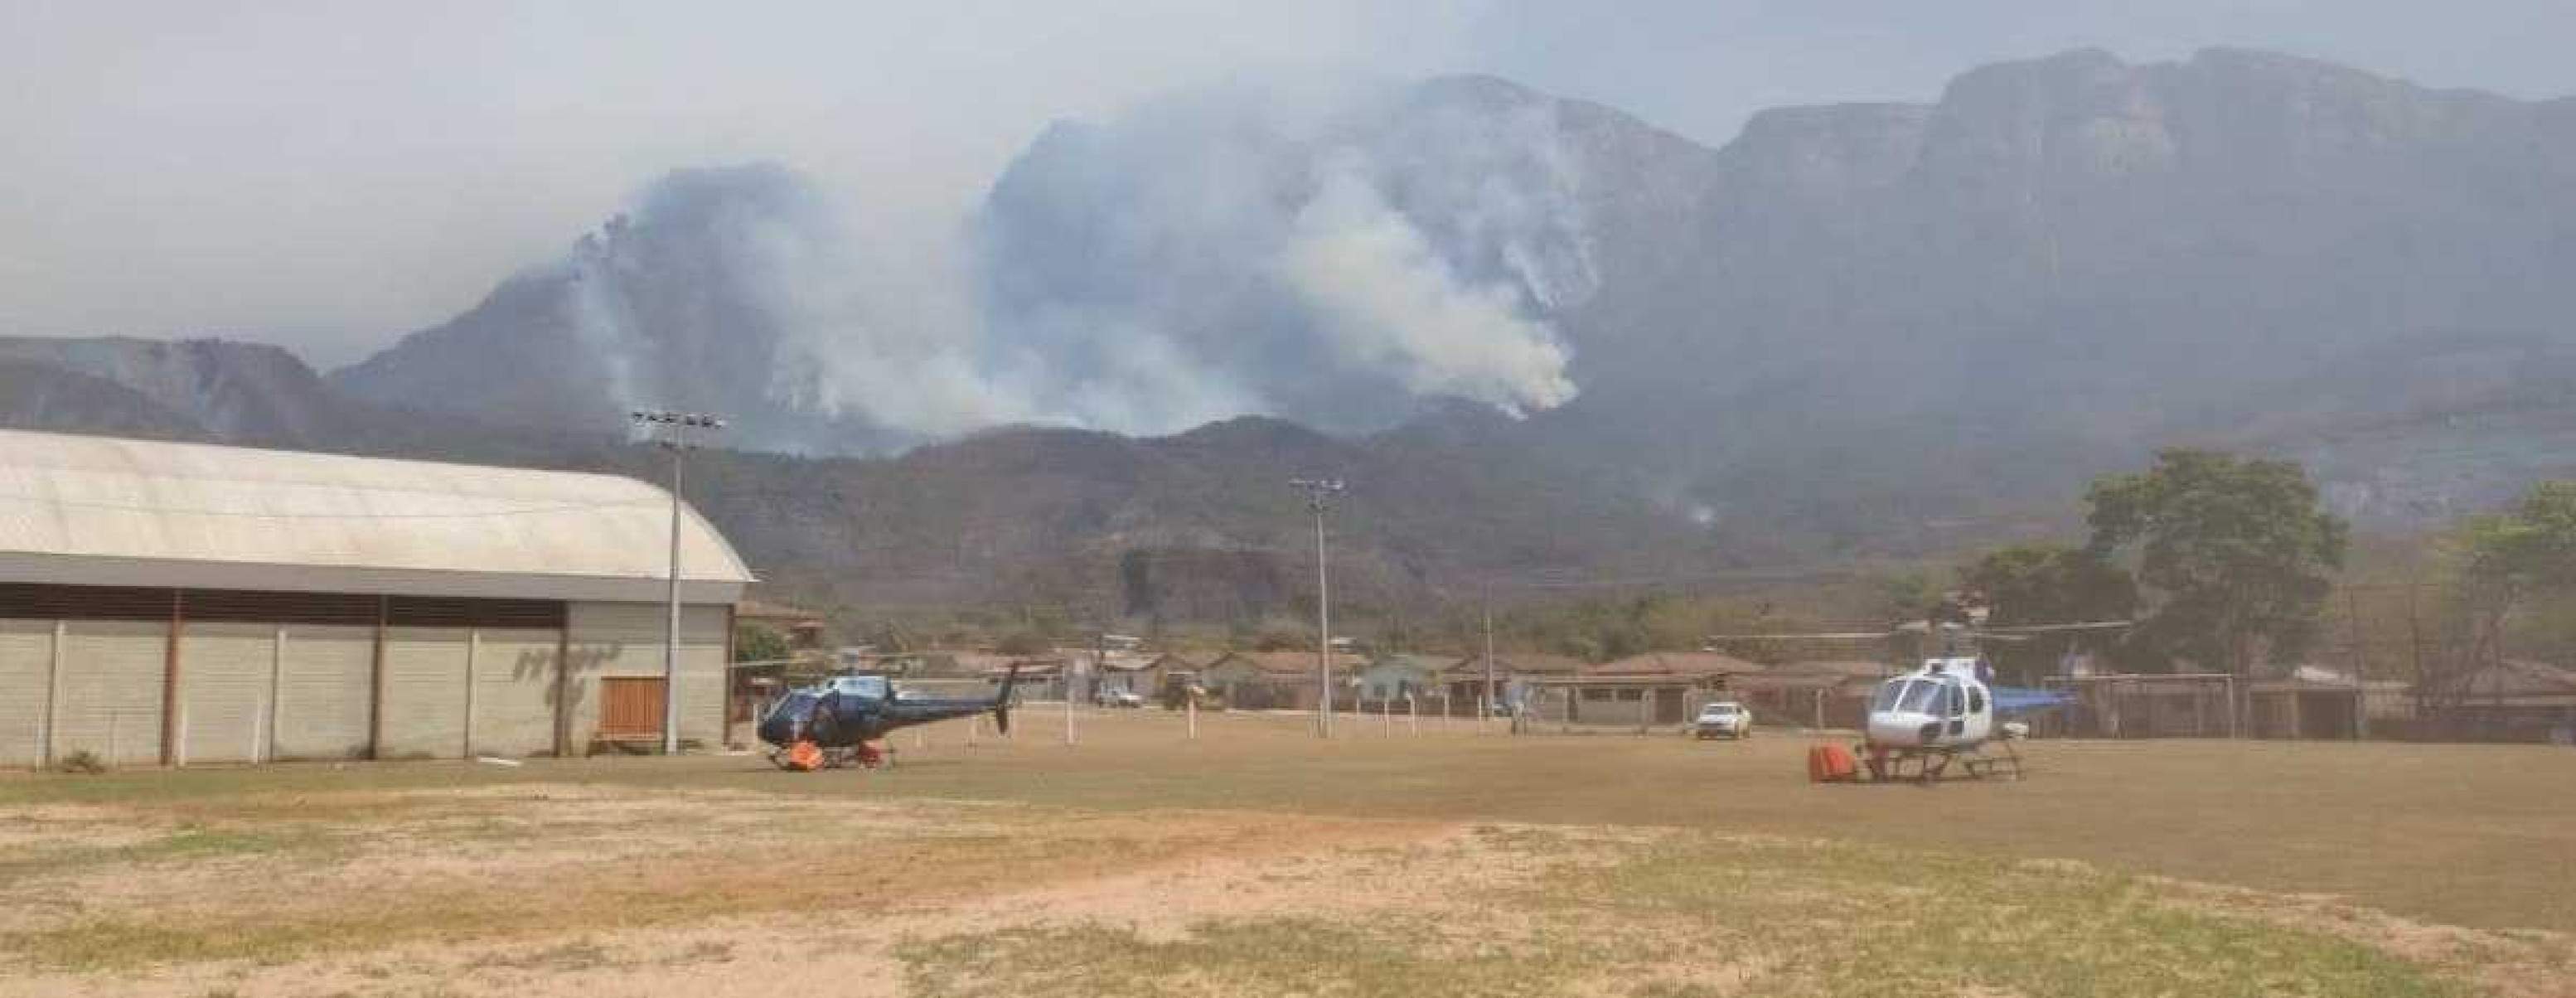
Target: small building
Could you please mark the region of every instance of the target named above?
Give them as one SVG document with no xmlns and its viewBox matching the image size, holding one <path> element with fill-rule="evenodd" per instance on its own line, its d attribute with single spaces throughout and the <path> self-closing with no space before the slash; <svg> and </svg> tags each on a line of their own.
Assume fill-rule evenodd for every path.
<svg viewBox="0 0 2576 998">
<path fill-rule="evenodd" d="M 1400 652 L 1383 654 L 1367 664 L 1357 674 L 1357 705 L 1362 710 L 1404 709 L 1410 700 L 1416 709 L 1430 705 L 1440 687 L 1440 677 L 1451 661 L 1445 657 Z"/>
<path fill-rule="evenodd" d="M 735 603 L 753 577 L 732 548 L 700 515 L 681 506 L 677 689 L 665 686 L 672 498 L 657 486 L 619 476 L 0 430 L 0 765 L 48 765 L 80 752 L 118 764 L 240 763 L 288 759 L 441 758 L 577 753 L 603 741 L 661 742 L 666 706 L 675 696 L 680 740 L 710 746 L 729 741 L 726 683 Z"/>
<path fill-rule="evenodd" d="M 1022 700 L 1061 701 L 1078 688 L 1079 669 L 1075 660 L 1065 656 L 1048 655 L 1003 657 L 999 662 L 989 662 L 984 667 L 984 677 L 987 682 L 998 683 L 1016 671 L 1015 697 Z"/>
<path fill-rule="evenodd" d="M 751 599 L 735 604 L 735 618 L 738 624 L 753 624 L 776 631 L 784 638 L 791 654 L 824 657 L 824 636 L 827 624 L 821 614 L 787 604 Z"/>
<path fill-rule="evenodd" d="M 1525 702 L 1534 679 L 1571 677 L 1581 670 L 1583 662 L 1569 656 L 1523 652 L 1497 653 L 1489 673 L 1484 654 L 1472 655 L 1454 662 L 1443 671 L 1440 678 L 1450 712 L 1460 716 L 1479 716 L 1479 701 L 1486 695 L 1489 677 L 1495 688 L 1492 692 L 1496 708 Z"/>
<path fill-rule="evenodd" d="M 1869 704 L 1883 680 L 1895 671 L 1885 663 L 1868 660 L 1822 660 L 1785 663 L 1756 672 L 1729 676 L 1729 691 L 1752 711 L 1756 723 L 1792 725 L 1820 729 L 1856 729 L 1865 725 Z"/>
<path fill-rule="evenodd" d="M 1232 708 L 1314 710 L 1319 702 L 1316 679 L 1317 657 L 1313 651 L 1242 652 L 1226 652 L 1200 672 L 1201 685 Z M 1354 655 L 1335 654 L 1331 666 L 1339 687 L 1347 692 L 1349 679 L 1364 663 Z M 1336 709 L 1347 706 L 1337 697 Z"/>
<path fill-rule="evenodd" d="M 2407 683 L 2395 680 L 2355 680 L 2350 673 L 2319 666 L 2298 666 L 2285 676 L 2245 683 L 2246 715 L 2243 733 L 2249 737 L 2289 739 L 2354 739 L 2392 733 L 2411 728 L 2412 704 Z"/>
<path fill-rule="evenodd" d="M 1142 654 L 1132 650 L 1114 651 L 1095 657 L 1091 687 L 1095 698 L 1111 692 L 1129 693 L 1150 700 L 1159 696 L 1163 683 L 1162 656 Z"/>
<path fill-rule="evenodd" d="M 2425 733 L 2435 737 L 2489 741 L 2551 741 L 2576 744 L 2576 670 L 2525 660 L 2503 660 L 2428 682 L 2420 692 L 2430 716 L 2424 718 Z"/>
<path fill-rule="evenodd" d="M 1153 656 L 1148 667 L 1153 680 L 1152 689 L 1138 691 L 1150 699 L 1166 700 L 1184 689 L 1201 683 L 1201 675 L 1212 659 L 1175 651 L 1166 651 Z"/>
<path fill-rule="evenodd" d="M 2233 707 L 2245 682 L 2227 673 L 2124 673 L 2050 677 L 2044 681 L 2047 688 L 2071 694 L 2075 702 L 2050 714 L 2041 733 L 2079 737 L 2121 738 L 2236 737 L 2242 729 Z"/>
<path fill-rule="evenodd" d="M 1540 722 L 1555 720 L 1562 726 L 1603 725 L 1645 729 L 1655 725 L 1682 725 L 1699 706 L 1726 694 L 1731 677 L 1761 672 L 1760 665 L 1715 652 L 1654 652 L 1593 666 L 1568 677 L 1538 677 L 1527 683 L 1538 695 L 1529 708 Z"/>
</svg>

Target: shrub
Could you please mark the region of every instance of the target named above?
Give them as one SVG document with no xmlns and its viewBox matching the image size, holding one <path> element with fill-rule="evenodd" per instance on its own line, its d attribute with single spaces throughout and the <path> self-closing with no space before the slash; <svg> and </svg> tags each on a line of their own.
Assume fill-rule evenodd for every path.
<svg viewBox="0 0 2576 998">
<path fill-rule="evenodd" d="M 82 749 L 73 752 L 55 762 L 54 767 L 58 772 L 69 774 L 94 775 L 105 773 L 110 768 L 106 762 L 90 750 Z"/>
</svg>

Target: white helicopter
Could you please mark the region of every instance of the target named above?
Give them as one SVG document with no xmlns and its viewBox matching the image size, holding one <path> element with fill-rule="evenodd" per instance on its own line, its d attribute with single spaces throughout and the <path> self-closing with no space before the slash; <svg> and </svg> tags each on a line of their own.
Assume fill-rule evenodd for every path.
<svg viewBox="0 0 2576 998">
<path fill-rule="evenodd" d="M 1905 633 L 1940 633 L 1944 653 L 1923 659 L 1917 670 L 1885 679 L 1872 699 L 1864 724 L 1863 741 L 1853 748 L 1857 761 L 1874 780 L 1910 778 L 1927 783 L 1941 778 L 1955 761 L 1973 777 L 2020 777 L 2022 760 L 2011 742 L 2028 735 L 2027 725 L 2001 718 L 2068 704 L 2073 699 L 2058 691 L 1995 686 L 1992 665 L 1981 655 L 1959 655 L 1960 639 L 2018 641 L 2043 633 L 2112 629 L 2130 626 L 2126 620 L 2083 623 L 1984 628 L 1974 624 L 1913 622 L 1890 631 L 1736 636 L 1755 639 L 1882 639 Z M 1989 745 L 2001 747 L 2001 754 L 1987 752 Z"/>
<path fill-rule="evenodd" d="M 1992 668 L 1980 657 L 1928 657 L 1918 671 L 1889 679 L 1881 685 L 1868 711 L 1863 741 L 1855 751 L 1874 779 L 1902 778 L 1906 764 L 1913 763 L 1915 779 L 1927 782 L 1939 778 L 1953 761 L 1960 761 L 1972 776 L 2020 776 L 2020 757 L 2010 742 L 2028 733 L 2025 725 L 1997 722 L 2003 707 L 1995 689 L 1987 684 Z M 2063 696 L 2049 691 L 2017 691 L 2048 699 Z M 1984 748 L 1991 742 L 2002 745 L 2002 755 L 1989 755 Z"/>
</svg>

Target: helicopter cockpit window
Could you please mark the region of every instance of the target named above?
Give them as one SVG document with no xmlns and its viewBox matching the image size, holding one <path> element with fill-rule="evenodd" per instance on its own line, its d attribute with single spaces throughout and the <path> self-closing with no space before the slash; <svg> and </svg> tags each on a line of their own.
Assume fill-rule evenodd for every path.
<svg viewBox="0 0 2576 998">
<path fill-rule="evenodd" d="M 1961 688 L 1957 684 L 1945 683 L 1942 686 L 1942 714 L 1951 717 L 1962 716 L 1965 703 Z"/>
<path fill-rule="evenodd" d="M 1968 707 L 1970 713 L 1983 713 L 1986 709 L 1986 698 L 1985 691 L 1981 688 L 1973 688 L 1968 691 Z"/>
<path fill-rule="evenodd" d="M 1871 709 L 1876 712 L 1884 712 L 1894 710 L 1901 696 L 1909 684 L 1901 682 L 1889 682 L 1882 685 Z"/>
<path fill-rule="evenodd" d="M 1930 714 L 1936 711 L 1941 693 L 1945 688 L 1945 684 L 1928 680 L 1917 680 L 1909 683 L 1897 708 L 1908 713 Z"/>
<path fill-rule="evenodd" d="M 843 695 L 869 699 L 885 699 L 889 692 L 888 680 L 882 676 L 840 676 L 831 680 L 830 685 L 833 690 Z"/>
</svg>

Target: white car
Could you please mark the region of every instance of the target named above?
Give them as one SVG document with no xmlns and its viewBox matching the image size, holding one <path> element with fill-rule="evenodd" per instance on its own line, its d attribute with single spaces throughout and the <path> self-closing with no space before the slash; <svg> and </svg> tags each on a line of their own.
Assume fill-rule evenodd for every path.
<svg viewBox="0 0 2576 998">
<path fill-rule="evenodd" d="M 1691 727 L 1691 734 L 1698 739 L 1722 737 L 1736 739 L 1749 738 L 1753 721 L 1750 711 L 1736 702 L 1720 701 L 1704 705 Z"/>
<path fill-rule="evenodd" d="M 1145 701 L 1141 695 L 1125 689 L 1104 688 L 1095 692 L 1095 702 L 1097 706 L 1120 708 L 1141 708 Z"/>
</svg>

